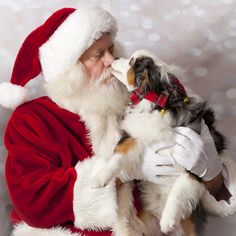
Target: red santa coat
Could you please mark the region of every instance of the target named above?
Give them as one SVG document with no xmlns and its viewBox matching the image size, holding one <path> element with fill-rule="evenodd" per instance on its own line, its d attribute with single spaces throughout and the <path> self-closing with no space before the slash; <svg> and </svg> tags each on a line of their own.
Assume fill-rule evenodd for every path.
<svg viewBox="0 0 236 236">
<path fill-rule="evenodd" d="M 81 216 L 83 219 L 83 213 L 77 215 L 76 210 L 79 200 L 75 200 L 77 194 L 81 194 L 74 191 L 77 178 L 84 178 L 79 176 L 81 167 L 76 168 L 76 165 L 81 165 L 92 156 L 92 149 L 87 134 L 86 128 L 79 116 L 59 107 L 47 97 L 42 97 L 27 103 L 17 108 L 12 115 L 7 126 L 5 134 L 5 144 L 8 151 L 8 156 L 6 162 L 6 179 L 9 192 L 14 208 L 11 217 L 14 224 L 23 221 L 32 227 L 47 228 L 58 225 L 62 226 L 65 225 L 72 229 L 73 232 L 81 232 L 85 235 L 111 235 L 110 231 L 102 232 L 95 232 L 75 230 L 74 225 L 78 227 L 85 224 L 79 223 L 87 220 L 86 217 L 81 221 Z M 104 202 L 103 208 L 112 207 L 115 199 L 108 201 L 101 199 L 100 205 Z M 108 213 L 104 213 L 106 218 L 111 218 Z M 84 205 L 79 207 L 83 209 Z M 77 224 L 73 224 L 76 220 Z M 17 233 L 13 235 L 21 235 Z M 100 219 L 105 221 L 107 219 Z"/>
<path fill-rule="evenodd" d="M 88 131 L 79 116 L 59 107 L 47 97 L 42 97 L 27 103 L 17 108 L 12 115 L 7 126 L 5 134 L 5 144 L 8 151 L 8 156 L 6 162 L 6 179 L 9 192 L 13 205 L 14 209 L 11 214 L 11 218 L 13 223 L 18 224 L 12 235 L 15 236 L 31 236 L 38 233 L 38 235 L 57 236 L 82 235 L 93 236 L 100 235 L 105 236 L 111 235 L 111 231 L 101 231 L 103 232 L 81 230 L 78 228 L 88 229 L 110 228 L 115 218 L 116 206 L 116 196 L 115 187 L 111 185 L 110 189 L 102 190 L 88 189 L 87 181 L 99 164 L 98 161 L 91 157 L 93 153 L 91 145 L 87 135 Z M 219 213 L 221 208 L 229 214 L 235 212 L 236 204 L 235 198 L 236 168 L 235 162 L 226 156 L 222 159 L 227 173 L 223 172 L 225 184 L 233 196 L 228 207 L 224 202 L 219 202 Z M 41 232 L 39 228 L 43 228 Z M 62 229 L 64 226 L 66 230 Z M 59 226 L 55 228 L 51 227 Z"/>
</svg>

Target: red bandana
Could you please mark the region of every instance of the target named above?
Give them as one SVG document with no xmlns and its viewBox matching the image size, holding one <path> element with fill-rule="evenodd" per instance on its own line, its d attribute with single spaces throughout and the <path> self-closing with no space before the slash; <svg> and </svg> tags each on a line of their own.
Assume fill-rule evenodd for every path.
<svg viewBox="0 0 236 236">
<path fill-rule="evenodd" d="M 171 77 L 172 87 L 170 87 L 165 91 L 161 93 L 158 94 L 158 93 L 152 91 L 146 92 L 146 93 L 139 88 L 136 89 L 131 93 L 130 98 L 133 106 L 137 105 L 142 99 L 146 99 L 152 102 L 162 109 L 165 109 L 168 101 L 169 96 L 174 90 L 178 89 L 180 93 L 182 93 L 186 98 L 187 96 L 187 94 L 184 87 L 176 77 Z"/>
</svg>

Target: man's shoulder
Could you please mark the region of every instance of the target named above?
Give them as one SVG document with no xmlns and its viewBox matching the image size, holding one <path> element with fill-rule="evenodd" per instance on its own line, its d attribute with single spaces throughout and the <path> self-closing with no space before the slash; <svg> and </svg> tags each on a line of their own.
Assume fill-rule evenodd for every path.
<svg viewBox="0 0 236 236">
<path fill-rule="evenodd" d="M 69 111 L 64 109 L 59 106 L 48 97 L 47 96 L 43 96 L 32 100 L 25 103 L 16 108 L 14 112 L 13 112 L 9 121 L 10 123 L 13 122 L 21 120 L 22 121 L 32 120 L 39 119 L 42 121 L 46 118 L 47 122 L 49 116 L 53 116 L 58 118 L 63 117 L 61 118 L 67 117 L 68 121 L 71 119 L 79 119 L 79 115 L 72 113 Z"/>
<path fill-rule="evenodd" d="M 24 103 L 18 107 L 17 107 L 13 113 L 13 114 L 16 113 L 24 111 L 29 112 L 35 109 L 35 108 L 42 107 L 49 107 L 55 109 L 58 107 L 49 97 L 45 96 L 43 96 L 29 101 Z"/>
</svg>

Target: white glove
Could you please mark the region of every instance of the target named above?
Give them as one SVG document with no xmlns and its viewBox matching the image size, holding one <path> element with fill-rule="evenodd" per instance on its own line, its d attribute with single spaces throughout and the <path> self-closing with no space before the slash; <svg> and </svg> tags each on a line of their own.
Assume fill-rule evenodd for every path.
<svg viewBox="0 0 236 236">
<path fill-rule="evenodd" d="M 144 156 L 140 165 L 140 171 L 141 177 L 137 178 L 138 179 L 146 180 L 150 182 L 157 183 L 159 183 L 158 177 L 161 176 L 168 176 L 179 175 L 181 171 L 177 169 L 173 166 L 173 162 L 171 158 L 170 153 L 173 151 L 169 151 L 168 148 L 173 147 L 175 144 L 174 140 L 172 141 L 159 143 L 149 147 L 146 147 L 146 149 L 144 153 Z M 165 150 L 164 152 L 160 152 L 160 150 Z"/>
<path fill-rule="evenodd" d="M 184 168 L 203 179 L 204 181 L 208 181 L 214 178 L 221 172 L 222 168 L 222 163 L 219 157 L 215 147 L 214 141 L 204 121 L 202 121 L 201 126 L 201 135 L 199 135 L 195 132 L 189 128 L 185 127 L 176 127 L 174 137 L 175 145 L 171 142 L 167 143 L 156 144 L 151 147 L 147 147 L 144 156 L 142 164 L 141 162 L 140 171 L 143 179 L 152 182 L 158 182 L 158 176 L 162 176 L 179 175 L 182 170 L 181 169 L 177 169 L 172 165 L 176 163 Z M 164 153 L 159 151 L 165 149 Z"/>
<path fill-rule="evenodd" d="M 156 179 L 160 176 L 180 175 L 180 171 L 175 168 L 174 167 L 172 163 L 171 158 L 166 155 L 162 155 L 158 153 L 155 152 L 152 148 L 148 147 L 147 147 L 144 155 L 143 162 L 141 165 L 141 167 L 142 179 L 151 182 L 155 183 L 159 181 Z"/>
<path fill-rule="evenodd" d="M 201 126 L 201 135 L 199 135 L 195 132 L 189 128 L 183 127 L 175 127 L 175 137 L 176 145 L 170 149 L 172 149 L 172 155 L 175 161 L 180 165 L 194 174 L 198 176 L 204 180 L 204 181 L 208 181 L 212 179 L 218 175 L 221 171 L 223 166 L 221 161 L 219 157 L 215 146 L 214 141 L 207 126 L 202 119 Z"/>
</svg>

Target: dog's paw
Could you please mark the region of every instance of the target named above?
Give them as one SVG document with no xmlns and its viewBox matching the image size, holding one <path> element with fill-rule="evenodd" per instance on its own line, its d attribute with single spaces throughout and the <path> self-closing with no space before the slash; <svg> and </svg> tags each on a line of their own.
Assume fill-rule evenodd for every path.
<svg viewBox="0 0 236 236">
<path fill-rule="evenodd" d="M 99 188 L 106 187 L 111 180 L 111 178 L 109 174 L 104 171 L 100 171 L 93 179 L 91 185 L 94 188 Z"/>
<path fill-rule="evenodd" d="M 160 224 L 161 232 L 165 233 L 166 234 L 174 230 L 175 226 L 179 223 L 181 215 L 180 213 L 180 209 L 177 201 L 174 201 L 174 200 L 178 200 L 174 198 L 171 200 L 173 200 L 172 202 L 176 204 L 175 205 L 167 204 L 166 205 L 162 213 L 161 219 L 160 220 Z"/>
<path fill-rule="evenodd" d="M 162 217 L 160 221 L 160 225 L 161 231 L 162 233 L 167 234 L 172 231 L 173 231 L 177 222 L 173 219 L 169 218 L 164 218 Z"/>
<path fill-rule="evenodd" d="M 148 113 L 153 110 L 152 103 L 149 101 L 145 99 L 143 99 L 138 105 L 137 104 L 133 110 L 134 112 L 139 113 Z"/>
</svg>

